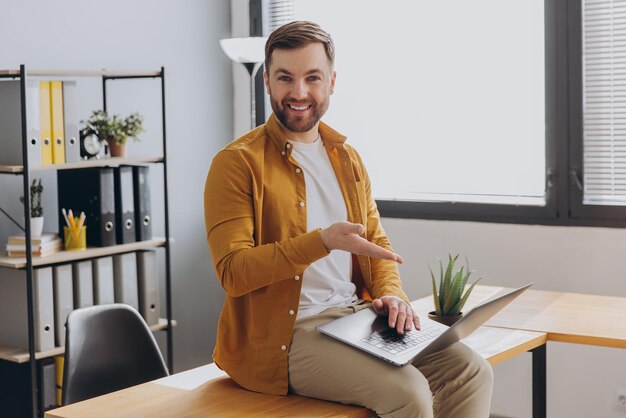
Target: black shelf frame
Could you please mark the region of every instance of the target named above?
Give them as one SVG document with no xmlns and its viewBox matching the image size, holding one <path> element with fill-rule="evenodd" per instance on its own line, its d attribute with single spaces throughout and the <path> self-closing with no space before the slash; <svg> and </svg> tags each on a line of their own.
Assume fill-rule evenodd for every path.
<svg viewBox="0 0 626 418">
<path fill-rule="evenodd" d="M 165 70 L 162 66 L 157 74 L 107 75 L 102 75 L 103 110 L 107 111 L 107 82 L 119 79 L 149 79 L 160 78 L 161 82 L 162 141 L 163 151 L 163 172 L 164 190 L 165 258 L 166 268 L 165 275 L 166 297 L 166 312 L 167 326 L 165 330 L 167 334 L 167 364 L 169 371 L 173 373 L 173 336 L 171 284 L 171 265 L 169 215 L 169 204 L 167 159 L 166 119 L 165 96 Z M 26 253 L 27 299 L 30 383 L 30 396 L 32 407 L 32 414 L 34 418 L 43 417 L 44 411 L 39 411 L 38 398 L 40 384 L 35 355 L 34 334 L 33 260 L 32 253 L 30 213 L 30 198 L 24 198 L 24 214 Z M 22 144 L 22 153 L 23 173 L 5 173 L 4 174 L 23 175 L 23 196 L 30 196 L 30 169 L 28 161 L 26 95 L 27 74 L 26 67 L 23 63 L 19 70 L 19 74 L 0 74 L 0 78 L 20 79 Z M 50 169 L 54 169 L 53 164 Z"/>
</svg>

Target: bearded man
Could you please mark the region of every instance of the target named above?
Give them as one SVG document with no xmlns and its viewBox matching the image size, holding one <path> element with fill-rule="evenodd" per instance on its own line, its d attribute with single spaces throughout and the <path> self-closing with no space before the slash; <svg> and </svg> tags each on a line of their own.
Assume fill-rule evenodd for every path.
<svg viewBox="0 0 626 418">
<path fill-rule="evenodd" d="M 344 137 L 320 120 L 327 110 L 335 84 L 334 45 L 330 35 L 312 22 L 293 22 L 276 29 L 266 41 L 264 78 L 273 111 L 267 122 L 230 143 L 214 157 L 205 185 L 205 218 L 207 237 L 217 275 L 227 295 L 219 321 L 214 361 L 245 389 L 271 394 L 295 394 L 365 406 L 383 417 L 488 417 L 492 387 L 492 369 L 486 361 L 460 342 L 426 357 L 418 363 L 399 368 L 316 332 L 315 326 L 369 307 L 388 317 L 389 326 L 401 334 L 421 327 L 403 290 L 397 266 L 403 259 L 395 254 L 384 231 L 363 162 Z"/>
</svg>

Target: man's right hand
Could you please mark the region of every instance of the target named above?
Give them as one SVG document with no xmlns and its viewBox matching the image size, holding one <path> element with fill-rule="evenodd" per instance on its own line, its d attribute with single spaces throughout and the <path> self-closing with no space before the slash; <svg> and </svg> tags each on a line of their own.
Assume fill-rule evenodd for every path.
<svg viewBox="0 0 626 418">
<path fill-rule="evenodd" d="M 357 224 L 344 221 L 340 221 L 331 225 L 327 228 L 319 230 L 323 242 L 328 251 L 336 249 L 347 251 L 359 255 L 364 255 L 369 257 L 395 261 L 401 264 L 403 263 L 402 257 L 388 250 L 373 243 L 362 237 L 365 232 L 365 228 L 362 224 Z"/>
</svg>

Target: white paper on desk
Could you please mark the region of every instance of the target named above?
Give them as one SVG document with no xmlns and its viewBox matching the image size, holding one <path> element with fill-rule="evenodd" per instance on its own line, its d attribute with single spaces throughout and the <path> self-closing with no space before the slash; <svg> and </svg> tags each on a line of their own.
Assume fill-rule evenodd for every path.
<svg viewBox="0 0 626 418">
<path fill-rule="evenodd" d="M 200 367 L 159 379 L 153 382 L 153 383 L 168 387 L 185 390 L 193 390 L 205 383 L 216 378 L 226 376 L 226 373 L 221 370 L 214 364 L 204 366 Z"/>
</svg>

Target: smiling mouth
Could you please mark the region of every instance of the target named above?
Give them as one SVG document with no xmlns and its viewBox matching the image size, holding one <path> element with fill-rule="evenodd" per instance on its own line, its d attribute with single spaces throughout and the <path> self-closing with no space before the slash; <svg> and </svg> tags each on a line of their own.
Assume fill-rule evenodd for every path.
<svg viewBox="0 0 626 418">
<path fill-rule="evenodd" d="M 302 105 L 288 104 L 289 109 L 296 111 L 305 111 L 311 108 L 313 106 L 311 105 Z"/>
</svg>

